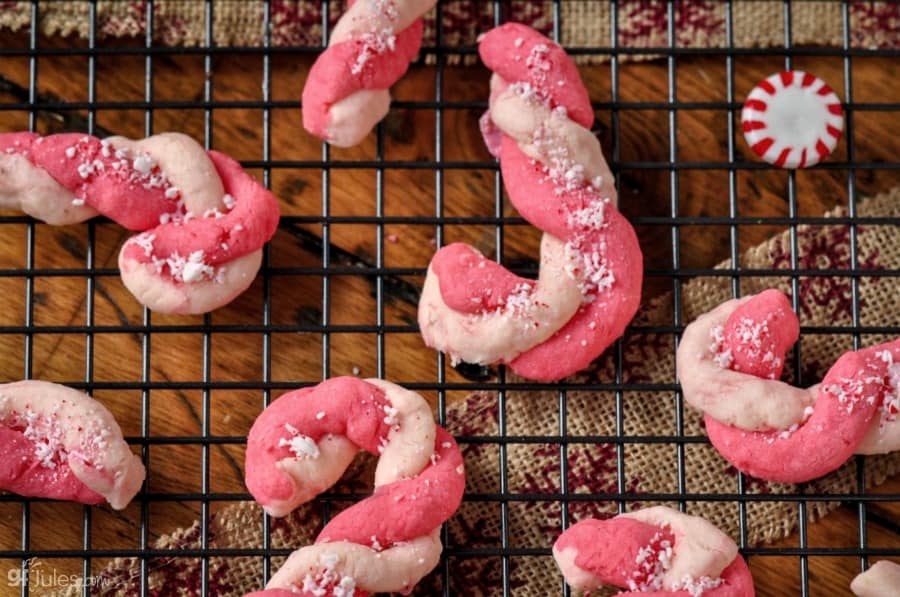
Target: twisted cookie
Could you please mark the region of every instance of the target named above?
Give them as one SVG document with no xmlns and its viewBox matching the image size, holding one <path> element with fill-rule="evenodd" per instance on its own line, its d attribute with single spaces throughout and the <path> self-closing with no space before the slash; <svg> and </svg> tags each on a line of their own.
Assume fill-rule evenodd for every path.
<svg viewBox="0 0 900 597">
<path fill-rule="evenodd" d="M 304 129 L 336 146 L 347 147 L 358 144 L 388 112 L 390 104 L 389 88 L 404 74 L 421 47 L 423 27 L 421 16 L 436 4 L 436 0 L 349 0 L 350 7 L 338 22 L 331 34 L 328 48 L 317 58 L 310 71 L 302 93 L 302 112 Z"/>
<path fill-rule="evenodd" d="M 283 516 L 337 482 L 360 448 L 380 455 L 375 474 L 375 494 L 336 515 L 322 530 L 314 544 L 295 551 L 268 583 L 267 589 L 293 590 L 305 594 L 361 595 L 370 592 L 407 592 L 438 564 L 442 548 L 439 536 L 440 526 L 459 508 L 465 484 L 462 456 L 452 436 L 434 423 L 429 405 L 417 394 L 385 381 L 340 377 L 288 394 L 273 402 L 258 418 L 249 432 L 246 461 L 246 482 L 250 492 L 269 514 Z"/>
<path fill-rule="evenodd" d="M 900 565 L 888 560 L 882 560 L 872 565 L 867 571 L 856 576 L 851 584 L 851 591 L 858 597 L 896 597 L 900 592 Z"/>
<path fill-rule="evenodd" d="M 706 520 L 681 513 L 666 507 L 658 506 L 618 516 L 609 520 L 586 519 L 572 526 L 560 535 L 553 547 L 553 555 L 567 583 L 577 590 L 592 591 L 606 584 L 629 589 L 618 596 L 652 593 L 657 596 L 688 597 L 752 597 L 754 593 L 752 578 L 746 563 L 738 554 L 737 546 L 730 538 Z"/>
<path fill-rule="evenodd" d="M 779 381 L 786 351 L 799 337 L 799 323 L 785 295 L 773 289 L 751 297 L 728 301 L 694 321 L 686 328 L 677 352 L 678 375 L 686 402 L 705 413 L 705 424 L 712 444 L 736 468 L 761 479 L 794 483 L 812 480 L 836 469 L 855 453 L 866 454 L 884 453 L 900 448 L 900 422 L 896 419 L 900 404 L 900 339 L 842 355 L 820 383 L 801 390 Z"/>
<path fill-rule="evenodd" d="M 142 231 L 124 244 L 118 258 L 124 284 L 140 302 L 153 310 L 170 313 L 205 313 L 230 302 L 250 285 L 260 267 L 262 245 L 274 235 L 279 217 L 277 199 L 244 171 L 236 161 L 216 151 L 207 152 L 188 136 L 169 132 L 135 142 L 118 136 L 104 139 L 78 134 L 39 135 L 24 132 L 0 134 L 0 207 L 15 208 L 50 224 L 63 225 L 82 222 L 101 213 L 130 230 Z"/>
<path fill-rule="evenodd" d="M 590 130 L 594 114 L 576 66 L 560 47 L 524 25 L 507 24 L 488 32 L 480 42 L 479 54 L 492 71 L 490 109 L 482 122 L 486 143 L 500 160 L 501 173 L 511 201 L 525 219 L 544 231 L 538 281 L 520 278 L 461 242 L 445 246 L 435 255 L 429 267 L 419 306 L 418 319 L 426 344 L 449 354 L 453 360 L 484 364 L 508 363 L 515 372 L 530 379 L 557 380 L 584 368 L 620 336 L 638 308 L 642 278 L 642 257 L 633 228 L 617 210 L 613 179 L 598 142 Z"/>
<path fill-rule="evenodd" d="M 42 381 L 21 381 L 0 386 L 0 446 L 4 447 L 0 461 L 0 489 L 27 496 L 73 501 L 92 505 L 107 502 L 118 511 L 125 508 L 140 488 L 145 477 L 145 470 L 140 458 L 132 453 L 111 413 L 93 398 L 67 387 Z"/>
</svg>

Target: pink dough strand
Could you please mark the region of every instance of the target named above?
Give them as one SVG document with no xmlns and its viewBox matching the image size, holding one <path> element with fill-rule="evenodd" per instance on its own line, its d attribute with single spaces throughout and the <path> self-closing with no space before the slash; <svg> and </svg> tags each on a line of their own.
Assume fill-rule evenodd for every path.
<svg viewBox="0 0 900 597">
<path fill-rule="evenodd" d="M 551 259 L 557 271 L 545 271 L 543 245 L 540 281 L 525 279 L 484 258 L 472 248 L 457 243 L 441 248 L 432 259 L 428 277 L 437 279 L 439 297 L 432 296 L 428 279 L 419 308 L 419 322 L 427 344 L 449 353 L 454 360 L 467 360 L 484 364 L 505 363 L 524 378 L 554 381 L 583 369 L 621 335 L 639 306 L 642 281 L 642 257 L 634 229 L 616 208 L 615 189 L 597 141 L 589 133 L 594 111 L 574 63 L 561 47 L 525 25 L 510 23 L 491 30 L 480 41 L 479 54 L 493 73 L 490 110 L 479 122 L 489 150 L 500 159 L 501 172 L 510 200 L 524 219 L 564 245 L 562 255 Z M 530 132 L 529 150 L 543 153 L 540 161 L 527 152 L 520 137 L 515 137 L 495 122 L 494 105 L 512 94 L 534 111 L 531 122 L 545 117 L 555 119 Z M 576 309 L 554 305 L 557 296 L 542 294 L 541 287 L 563 288 L 576 286 L 581 299 Z M 499 348 L 483 349 L 471 335 L 515 336 L 505 354 Z M 564 143 L 572 125 L 582 132 L 570 149 Z M 589 179 L 586 171 L 605 173 Z M 469 317 L 464 321 L 448 320 L 459 315 Z M 500 319 L 515 320 L 519 325 L 504 323 Z M 552 126 L 564 127 L 561 133 Z"/>
<path fill-rule="evenodd" d="M 27 440 L 22 431 L 0 427 L 0 443 L 4 448 L 3 458 L 0 462 L 0 488 L 25 496 L 39 496 L 51 499 L 71 501 L 92 505 L 102 504 L 106 501 L 103 496 L 89 489 L 76 477 L 66 461 L 60 463 L 52 468 L 44 467 L 41 459 L 35 456 L 35 442 Z"/>
<path fill-rule="evenodd" d="M 274 498 L 285 499 L 294 488 L 286 473 L 273 474 L 277 462 L 292 456 L 289 446 L 279 445 L 288 425 L 317 442 L 328 433 L 345 436 L 359 448 L 376 455 L 383 439 L 387 438 L 389 426 L 384 423 L 384 407 L 388 404 L 382 391 L 362 381 L 351 378 L 336 378 L 322 383 L 312 388 L 306 388 L 286 394 L 271 404 L 255 422 L 248 437 L 247 462 L 247 486 L 258 501 Z M 319 412 L 325 415 L 317 418 Z"/>
<path fill-rule="evenodd" d="M 144 172 L 135 168 L 135 160 L 142 168 L 141 156 L 117 157 L 114 149 L 104 150 L 100 138 L 77 133 L 62 133 L 42 137 L 36 133 L 20 132 L 16 133 L 0 133 L 0 152 L 20 154 L 49 173 L 58 183 L 72 193 L 72 198 L 80 198 L 89 206 L 128 229 L 140 231 L 150 229 L 159 224 L 160 216 L 165 213 L 174 214 L 177 210 L 177 201 L 165 198 L 166 183 L 157 168 Z"/>
<path fill-rule="evenodd" d="M 362 544 L 373 544 L 373 536 L 379 545 L 384 548 L 428 534 L 452 516 L 459 507 L 464 486 L 464 478 L 458 473 L 463 464 L 462 457 L 454 438 L 442 428 L 438 428 L 434 448 L 435 462 L 413 479 L 405 479 L 377 488 L 372 496 L 343 511 L 330 521 L 321 532 L 316 542 L 350 541 Z M 403 516 L 393 516 L 388 513 L 403 509 Z"/>
<path fill-rule="evenodd" d="M 234 207 L 220 217 L 204 217 L 158 225 L 149 232 L 153 237 L 153 254 L 149 255 L 140 245 L 132 243 L 123 249 L 125 256 L 138 262 L 147 263 L 154 259 L 166 259 L 174 254 L 189 255 L 197 251 L 203 251 L 205 264 L 218 265 L 258 250 L 276 232 L 279 216 L 277 199 L 244 171 L 236 161 L 219 152 L 210 151 L 209 156 L 222 180 L 226 193 L 234 198 Z"/>
</svg>

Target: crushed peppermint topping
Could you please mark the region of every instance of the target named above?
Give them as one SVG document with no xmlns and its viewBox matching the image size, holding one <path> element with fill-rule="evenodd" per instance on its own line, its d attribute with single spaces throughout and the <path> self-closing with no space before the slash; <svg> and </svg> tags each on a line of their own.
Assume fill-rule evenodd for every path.
<svg viewBox="0 0 900 597">
<path fill-rule="evenodd" d="M 67 452 L 63 443 L 64 433 L 56 416 L 41 416 L 27 408 L 20 419 L 20 424 L 24 424 L 23 436 L 34 444 L 34 454 L 44 468 L 53 469 L 67 460 Z"/>
<path fill-rule="evenodd" d="M 135 155 L 128 148 L 115 148 L 107 139 L 99 140 L 99 151 L 89 136 L 83 136 L 73 145 L 64 149 L 65 156 L 69 159 L 77 159 L 75 169 L 80 179 L 88 185 L 93 177 L 102 174 L 128 184 L 139 186 L 147 190 L 161 189 L 166 200 L 175 200 L 180 194 L 179 190 L 171 186 L 165 174 L 160 168 L 156 159 L 146 152 Z"/>
<path fill-rule="evenodd" d="M 750 318 L 745 317 L 738 322 L 735 328 L 735 332 L 741 344 L 736 349 L 745 354 L 750 358 L 756 360 L 762 360 L 762 362 L 773 362 L 775 367 L 781 366 L 781 358 L 774 355 L 770 349 L 763 353 L 763 337 L 768 336 L 770 333 L 767 320 L 757 322 Z M 774 379 L 775 373 L 774 372 L 769 375 L 770 379 Z"/>
<path fill-rule="evenodd" d="M 547 175 L 555 187 L 554 192 L 558 195 L 583 190 L 590 195 L 596 195 L 596 189 L 592 181 L 586 178 L 584 165 L 578 162 L 575 157 L 571 155 L 565 138 L 561 137 L 559 131 L 560 126 L 551 126 L 547 123 L 543 123 L 534 131 L 532 143 L 539 153 L 542 162 L 547 168 Z M 555 109 L 551 116 L 551 121 L 557 121 L 567 119 L 566 114 Z"/>
<path fill-rule="evenodd" d="M 355 592 L 356 585 L 355 584 L 355 579 L 349 576 L 343 576 L 338 585 L 333 588 L 333 593 L 334 597 L 353 597 Z"/>
<path fill-rule="evenodd" d="M 483 312 L 480 316 L 483 320 L 493 316 L 523 320 L 523 326 L 525 330 L 538 327 L 537 315 L 540 310 L 548 308 L 548 304 L 538 301 L 535 297 L 535 288 L 533 284 L 525 282 L 516 285 L 508 295 L 502 306 L 498 306 L 495 310 Z M 483 267 L 485 261 L 479 261 L 478 267 Z"/>
<path fill-rule="evenodd" d="M 536 309 L 538 306 L 534 299 L 533 286 L 528 283 L 520 283 L 514 287 L 513 292 L 507 296 L 503 310 L 505 315 L 510 316 L 526 314 Z"/>
<path fill-rule="evenodd" d="M 68 462 L 69 454 L 77 454 L 85 464 L 93 466 L 98 470 L 103 470 L 102 460 L 97 457 L 107 446 L 112 432 L 101 420 L 92 419 L 76 422 L 85 432 L 80 436 L 78 447 L 66 446 L 66 431 L 70 417 L 58 414 L 59 404 L 50 413 L 37 413 L 27 405 L 20 412 L 14 411 L 8 412 L 0 424 L 21 433 L 25 439 L 32 443 L 34 457 L 42 468 L 54 470 Z M 0 395 L 0 407 L 6 411 L 8 397 Z"/>
<path fill-rule="evenodd" d="M 713 361 L 722 369 L 729 369 L 733 363 L 733 356 L 730 349 L 722 350 L 724 339 L 724 329 L 722 325 L 718 325 L 711 329 L 709 334 L 710 340 L 709 351 L 713 356 Z"/>
<path fill-rule="evenodd" d="M 138 245 L 144 252 L 147 257 L 151 256 L 154 248 L 153 243 L 155 239 L 155 235 L 150 233 L 144 232 L 132 237 L 129 242 Z"/>
<path fill-rule="evenodd" d="M 567 224 L 572 233 L 566 244 L 566 274 L 579 282 L 579 287 L 586 303 L 594 302 L 597 294 L 613 286 L 615 278 L 606 261 L 606 243 L 598 234 L 607 226 L 605 212 L 609 199 L 598 194 L 602 178 L 598 177 L 588 180 L 584 165 L 578 162 L 570 152 L 567 141 L 560 134 L 560 127 L 545 123 L 538 127 L 532 138 L 532 144 L 538 153 L 546 174 L 545 180 L 551 183 L 556 195 L 566 195 L 578 201 L 578 206 L 563 204 L 566 214 Z M 528 83 L 517 83 L 510 86 L 522 99 L 548 104 L 547 96 Z M 551 120 L 568 119 L 565 108 L 559 107 L 551 112 Z"/>
<path fill-rule="evenodd" d="M 385 416 L 383 420 L 386 425 L 392 426 L 397 424 L 399 420 L 398 417 L 398 409 L 390 405 L 384 405 L 383 409 Z"/>
<path fill-rule="evenodd" d="M 77 171 L 80 177 L 84 180 L 86 180 L 98 171 L 104 170 L 102 162 L 96 161 L 84 162 L 77 166 Z"/>
<path fill-rule="evenodd" d="M 320 586 L 316 581 L 311 574 L 306 574 L 303 580 L 303 583 L 300 589 L 303 593 L 308 593 L 313 595 L 316 597 L 323 597 L 326 593 L 326 589 Z"/>
<path fill-rule="evenodd" d="M 185 263 L 182 272 L 182 278 L 185 283 L 190 283 L 213 277 L 215 273 L 214 268 L 204 263 L 204 253 L 201 249 L 192 253 L 188 258 L 187 263 Z"/>
<path fill-rule="evenodd" d="M 600 229 L 605 225 L 604 214 L 607 201 L 600 200 L 598 201 L 593 201 L 583 208 L 571 211 L 567 215 L 567 223 L 572 228 L 579 228 Z"/>
<path fill-rule="evenodd" d="M 223 196 L 222 201 L 226 208 L 226 209 L 230 210 L 234 208 L 235 204 L 235 200 L 233 196 L 227 193 Z"/>
<path fill-rule="evenodd" d="M 351 73 L 357 75 L 361 73 L 370 60 L 389 51 L 395 51 L 396 37 L 393 26 L 379 27 L 373 24 L 372 29 L 359 35 L 360 47 L 355 61 L 351 66 Z M 386 15 L 391 22 L 397 21 L 398 15 L 394 0 L 369 0 L 368 7 L 371 14 Z"/>
<path fill-rule="evenodd" d="M 887 349 L 879 352 L 874 355 L 887 365 L 887 374 L 885 382 L 885 389 L 880 408 L 879 430 L 883 431 L 887 425 L 896 421 L 898 412 L 900 412 L 900 362 L 895 362 L 893 358 L 893 353 Z"/>
<path fill-rule="evenodd" d="M 550 72 L 553 66 L 548 57 L 550 52 L 550 47 L 543 42 L 532 47 L 526 60 L 526 67 L 530 69 L 531 76 L 540 84 L 546 83 L 546 73 Z"/>
<path fill-rule="evenodd" d="M 867 384 L 884 382 L 883 378 L 879 376 L 868 376 L 859 378 L 841 378 L 837 383 L 829 384 L 823 390 L 833 395 L 844 408 L 847 414 L 852 414 L 857 404 L 864 400 L 870 404 L 874 403 L 877 397 L 873 395 L 868 395 L 865 393 Z"/>
<path fill-rule="evenodd" d="M 683 590 L 689 593 L 693 597 L 700 597 L 705 591 L 719 587 L 723 581 L 721 578 L 713 578 L 706 576 L 702 576 L 696 579 L 687 573 L 680 582 L 675 584 L 672 590 Z"/>
<path fill-rule="evenodd" d="M 509 89 L 525 101 L 536 101 L 542 103 L 546 102 L 546 94 L 541 90 L 533 86 L 528 82 L 516 82 L 509 85 Z"/>
<path fill-rule="evenodd" d="M 577 235 L 566 242 L 565 249 L 565 271 L 572 278 L 579 281 L 579 287 L 584 297 L 584 303 L 592 303 L 597 294 L 611 288 L 615 282 L 615 276 L 605 260 L 606 245 L 604 241 L 597 242 L 589 240 L 588 235 Z"/>
<path fill-rule="evenodd" d="M 300 591 L 319 597 L 324 597 L 330 594 L 334 597 L 353 597 L 356 589 L 356 583 L 354 577 L 339 574 L 334 570 L 340 558 L 337 554 L 328 552 L 321 555 L 319 561 L 324 566 L 323 570 L 315 575 L 308 573 L 304 576 L 303 583 L 299 588 Z"/>
<path fill-rule="evenodd" d="M 288 447 L 289 450 L 294 453 L 296 459 L 301 459 L 308 458 L 317 459 L 320 454 L 317 444 L 313 439 L 300 433 L 296 428 L 289 424 L 285 424 L 285 430 L 290 434 L 290 438 L 279 438 L 278 447 Z"/>
<path fill-rule="evenodd" d="M 168 266 L 170 273 L 175 280 L 187 283 L 192 283 L 204 280 L 216 278 L 215 268 L 204 261 L 205 257 L 204 250 L 193 251 L 187 258 L 176 252 L 166 259 L 153 259 L 160 273 L 163 265 Z"/>
<path fill-rule="evenodd" d="M 133 159 L 132 165 L 135 170 L 144 176 L 148 176 L 158 163 L 148 154 L 144 153 L 139 155 Z"/>
<path fill-rule="evenodd" d="M 640 549 L 635 558 L 636 569 L 632 574 L 632 578 L 628 579 L 628 590 L 633 591 L 646 592 L 657 591 L 661 589 L 665 573 L 670 569 L 673 552 L 671 541 L 664 538 L 663 532 L 658 532 L 651 538 L 650 543 Z"/>
</svg>

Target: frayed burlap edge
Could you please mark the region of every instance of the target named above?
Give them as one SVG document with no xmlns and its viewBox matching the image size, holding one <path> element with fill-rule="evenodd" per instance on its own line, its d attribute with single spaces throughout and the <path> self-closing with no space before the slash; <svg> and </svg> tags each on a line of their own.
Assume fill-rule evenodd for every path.
<svg viewBox="0 0 900 597">
<path fill-rule="evenodd" d="M 614 14 L 607 0 L 568 0 L 559 4 L 559 32 L 562 45 L 577 48 L 647 48 L 651 47 L 726 48 L 726 3 L 701 0 L 675 3 L 673 37 L 669 39 L 667 3 L 657 0 L 624 0 Z M 218 0 L 213 3 L 212 40 L 207 40 L 204 2 L 190 0 L 158 0 L 154 5 L 153 35 L 158 43 L 171 46 L 197 46 L 204 45 L 254 47 L 265 44 L 265 4 L 259 0 Z M 444 54 L 449 63 L 471 63 L 478 59 L 472 54 L 453 54 L 452 48 L 475 46 L 477 35 L 494 24 L 494 3 L 459 0 L 442 4 L 441 46 L 449 51 Z M 775 47 L 784 45 L 785 15 L 781 3 L 740 0 L 733 4 L 732 17 L 733 44 L 737 47 Z M 278 2 L 270 17 L 270 44 L 277 46 L 313 47 L 322 45 L 321 3 L 302 0 Z M 844 23 L 840 2 L 805 0 L 791 4 L 791 43 L 839 46 L 843 43 Z M 851 3 L 849 14 L 850 43 L 855 47 L 898 47 L 897 32 L 882 22 L 891 6 L 887 2 Z M 89 35 L 91 2 L 83 0 L 38 2 L 39 31 L 48 35 L 75 35 L 85 39 Z M 100 37 L 143 37 L 146 33 L 146 8 L 144 2 L 96 1 L 96 34 Z M 551 36 L 553 32 L 555 2 L 510 2 L 502 19 L 522 21 Z M 31 27 L 31 2 L 1 2 L 0 27 L 19 30 Z M 436 46 L 435 12 L 426 15 L 425 46 Z M 605 62 L 610 59 L 610 53 L 576 54 L 575 59 L 581 63 Z M 345 2 L 329 1 L 329 13 L 333 22 L 344 9 Z M 621 60 L 652 58 L 644 54 L 621 54 Z M 615 41 L 611 38 L 614 16 L 617 23 Z"/>
</svg>

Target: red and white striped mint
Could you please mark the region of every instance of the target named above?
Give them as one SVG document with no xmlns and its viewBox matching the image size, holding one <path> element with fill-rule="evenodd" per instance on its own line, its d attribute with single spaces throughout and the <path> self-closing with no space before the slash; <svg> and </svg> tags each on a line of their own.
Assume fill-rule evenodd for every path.
<svg viewBox="0 0 900 597">
<path fill-rule="evenodd" d="M 834 150 L 843 128 L 843 113 L 840 100 L 828 84 L 814 75 L 801 71 L 784 71 L 770 76 L 755 86 L 751 91 L 742 109 L 742 126 L 745 138 L 754 153 L 775 166 L 792 169 L 812 166 L 826 157 Z"/>
</svg>

